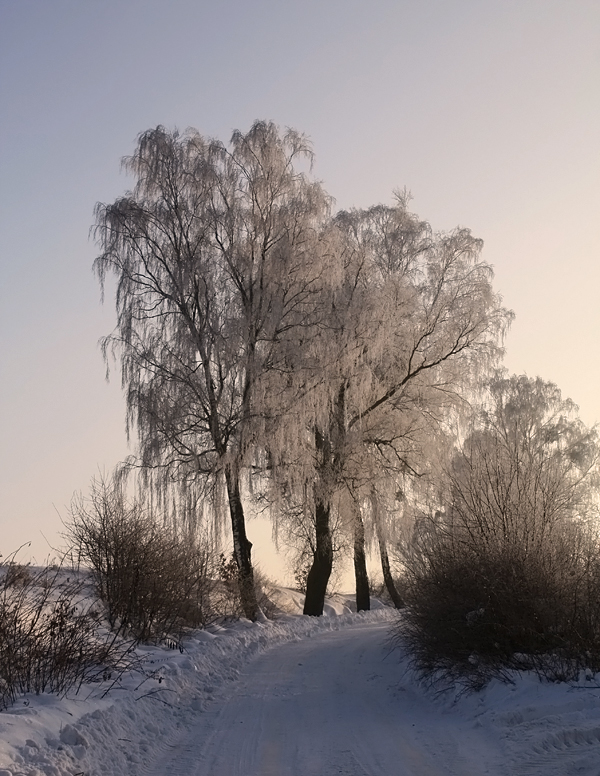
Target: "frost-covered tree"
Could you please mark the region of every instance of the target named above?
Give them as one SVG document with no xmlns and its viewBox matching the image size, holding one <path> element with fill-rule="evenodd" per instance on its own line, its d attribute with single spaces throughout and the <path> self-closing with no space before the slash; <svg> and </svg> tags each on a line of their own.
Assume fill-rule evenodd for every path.
<svg viewBox="0 0 600 776">
<path fill-rule="evenodd" d="M 576 406 L 570 399 L 563 399 L 557 386 L 541 379 L 499 373 L 489 384 L 484 405 L 475 414 L 470 431 L 448 470 L 449 491 L 446 512 L 454 532 L 472 543 L 496 545 L 515 545 L 525 555 L 536 550 L 557 526 L 564 527 L 574 521 L 598 516 L 597 488 L 599 481 L 600 441 L 596 428 L 588 428 L 578 419 Z"/>
<path fill-rule="evenodd" d="M 138 440 L 134 459 L 160 498 L 170 484 L 210 495 L 216 512 L 221 502 L 227 500 L 246 616 L 256 616 L 250 543 L 246 535 L 241 483 L 258 470 L 272 482 L 280 504 L 292 504 L 314 528 L 313 561 L 307 580 L 306 613 L 320 615 L 332 565 L 331 514 L 354 532 L 355 566 L 364 609 L 368 598 L 362 522 L 365 515 L 380 528 L 378 504 L 400 476 L 420 469 L 426 440 L 473 370 L 492 363 L 498 352 L 498 339 L 510 318 L 491 288 L 492 269 L 479 259 L 481 244 L 465 228 L 439 235 L 408 211 L 406 197 L 399 196 L 395 204 L 329 216 L 329 200 L 320 186 L 298 170 L 298 163 L 310 163 L 312 153 L 304 137 L 292 130 L 282 133 L 270 122 L 256 122 L 246 135 L 235 131 L 229 148 L 191 130 L 182 135 L 159 128 L 141 134 L 134 154 L 123 163 L 136 182 L 132 191 L 110 205 L 97 205 L 95 234 L 102 252 L 94 265 L 103 287 L 107 275 L 116 276 L 117 327 L 104 346 L 119 357 L 127 402 L 127 424 Z M 378 529 L 381 547 L 386 534 Z"/>
<path fill-rule="evenodd" d="M 116 276 L 117 327 L 103 346 L 120 357 L 123 386 L 126 392 L 128 430 L 135 430 L 137 441 L 136 462 L 159 490 L 171 481 L 187 488 L 204 484 L 217 510 L 222 483 L 228 501 L 234 553 L 241 580 L 243 609 L 254 620 L 256 611 L 250 543 L 246 533 L 241 487 L 243 471 L 257 445 L 265 415 L 263 396 L 265 375 L 281 368 L 291 330 L 305 326 L 313 308 L 312 298 L 323 271 L 319 234 L 329 203 L 322 189 L 295 168 L 300 160 L 311 161 L 311 150 L 304 137 L 291 129 L 282 134 L 273 123 L 256 122 L 248 133 L 234 132 L 230 147 L 204 138 L 193 129 L 183 134 L 160 127 L 141 134 L 134 154 L 124 160 L 124 167 L 135 179 L 134 189 L 112 203 L 97 205 L 95 235 L 102 251 L 94 265 L 103 287 L 108 274 Z"/>
<path fill-rule="evenodd" d="M 438 505 L 418 523 L 413 543 L 404 557 L 410 606 L 403 628 L 403 639 L 411 648 L 416 666 L 426 675 L 465 679 L 473 687 L 509 669 L 535 668 L 542 677 L 562 680 L 577 675 L 581 666 L 598 664 L 599 585 L 598 534 L 600 467 L 600 440 L 597 428 L 588 428 L 578 419 L 576 405 L 564 399 L 556 386 L 539 378 L 498 374 L 491 380 L 448 464 L 439 489 Z"/>
<path fill-rule="evenodd" d="M 498 341 L 511 318 L 492 289 L 492 268 L 480 259 L 481 243 L 466 228 L 439 235 L 408 211 L 406 197 L 399 195 L 395 205 L 341 213 L 334 219 L 329 237 L 336 260 L 336 272 L 321 309 L 327 312 L 310 344 L 306 359 L 319 365 L 320 378 L 305 392 L 298 418 L 305 431 L 299 427 L 292 437 L 303 441 L 304 457 L 305 495 L 315 514 L 314 562 L 308 575 L 305 614 L 321 615 L 332 562 L 330 520 L 341 491 L 350 490 L 355 504 L 370 500 L 382 482 L 422 467 L 422 454 L 428 428 L 443 417 L 444 407 L 455 402 L 459 391 L 476 371 L 492 364 L 500 351 Z M 362 609 L 367 581 L 359 510 L 351 507 L 347 523 L 355 525 L 355 565 Z"/>
</svg>

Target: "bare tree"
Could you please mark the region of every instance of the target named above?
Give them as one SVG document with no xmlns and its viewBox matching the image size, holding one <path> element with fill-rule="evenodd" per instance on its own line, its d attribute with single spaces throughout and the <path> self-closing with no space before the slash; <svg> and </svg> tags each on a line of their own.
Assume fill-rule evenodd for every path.
<svg viewBox="0 0 600 776">
<path fill-rule="evenodd" d="M 448 473 L 449 491 L 446 513 L 454 531 L 479 544 L 515 544 L 525 555 L 536 548 L 556 526 L 597 515 L 595 488 L 599 482 L 599 441 L 596 428 L 586 428 L 577 416 L 577 408 L 571 400 L 563 399 L 557 386 L 541 379 L 500 373 L 489 383 L 485 405 L 475 414 L 471 430 L 454 459 Z"/>
<path fill-rule="evenodd" d="M 311 160 L 311 149 L 303 136 L 290 129 L 281 135 L 273 123 L 256 122 L 248 133 L 234 132 L 230 148 L 216 141 L 208 141 L 192 129 L 182 135 L 159 128 L 141 134 L 134 155 L 124 160 L 124 168 L 135 177 L 135 189 L 110 205 L 97 204 L 95 235 L 102 251 L 94 266 L 103 287 L 108 273 L 117 276 L 117 328 L 104 342 L 105 355 L 111 350 L 120 356 L 122 377 L 127 399 L 127 427 L 137 432 L 136 464 L 149 473 L 155 488 L 174 481 L 185 487 L 204 483 L 218 508 L 220 483 L 225 485 L 232 529 L 234 556 L 239 569 L 245 615 L 254 620 L 257 610 L 251 559 L 251 544 L 247 538 L 241 488 L 241 475 L 257 443 L 265 413 L 260 411 L 264 374 L 279 368 L 289 331 L 304 325 L 314 287 L 322 270 L 319 255 L 319 229 L 330 203 L 320 187 L 293 167 L 298 160 Z"/>
<path fill-rule="evenodd" d="M 282 135 L 272 123 L 256 122 L 247 135 L 235 131 L 230 148 L 190 130 L 183 135 L 160 128 L 141 134 L 135 153 L 123 163 L 136 180 L 134 190 L 110 205 L 97 205 L 95 234 L 102 251 L 94 266 L 103 286 L 107 274 L 117 275 L 117 328 L 103 346 L 120 356 L 129 430 L 135 430 L 138 444 L 134 461 L 160 497 L 173 481 L 183 489 L 203 486 L 217 509 L 222 488 L 227 498 L 246 615 L 256 617 L 250 542 L 246 534 L 242 492 L 243 473 L 266 468 L 275 488 L 314 513 L 314 559 L 308 577 L 305 613 L 321 614 L 332 565 L 331 516 L 340 490 L 347 490 L 358 506 L 370 498 L 372 483 L 400 471 L 415 471 L 422 438 L 432 419 L 439 419 L 474 366 L 493 361 L 498 352 L 497 340 L 510 318 L 491 289 L 491 268 L 479 259 L 481 244 L 465 229 L 438 235 L 408 211 L 406 195 L 399 195 L 395 205 L 328 216 L 329 200 L 319 185 L 294 168 L 298 160 L 313 158 L 305 138 L 290 129 Z M 359 511 L 354 508 L 356 564 L 363 591 L 367 580 Z"/>
<path fill-rule="evenodd" d="M 511 317 L 492 290 L 492 268 L 479 259 L 482 244 L 463 228 L 447 234 L 436 234 L 407 210 L 407 196 L 399 195 L 395 206 L 340 213 L 335 219 L 337 275 L 327 306 L 327 324 L 320 327 L 317 358 L 323 378 L 308 395 L 302 418 L 314 441 L 306 447 L 310 458 L 315 516 L 315 558 L 307 580 L 305 614 L 321 615 L 332 560 L 329 524 L 335 493 L 349 487 L 358 501 L 370 498 L 373 483 L 394 472 L 418 471 L 426 428 L 443 418 L 444 407 L 456 403 L 459 392 L 476 370 L 492 365 L 500 352 L 498 342 Z M 360 526 L 354 519 L 357 576 L 362 591 L 366 577 Z M 360 606 L 367 604 L 362 593 Z"/>
</svg>

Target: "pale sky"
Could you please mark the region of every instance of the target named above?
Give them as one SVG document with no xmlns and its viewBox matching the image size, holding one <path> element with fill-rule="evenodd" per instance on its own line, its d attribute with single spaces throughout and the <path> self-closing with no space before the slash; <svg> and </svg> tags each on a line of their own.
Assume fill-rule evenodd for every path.
<svg viewBox="0 0 600 776">
<path fill-rule="evenodd" d="M 465 225 L 485 241 L 484 258 L 495 266 L 495 286 L 517 315 L 505 344 L 507 368 L 553 381 L 578 404 L 585 423 L 600 421 L 598 338 L 600 327 L 600 2 L 589 0 L 211 0 L 0 0 L 0 552 L 5 555 L 28 540 L 34 557 L 41 562 L 59 542 L 60 521 L 74 491 L 87 489 L 91 476 L 103 469 L 108 471 L 129 452 L 124 435 L 124 404 L 117 370 L 107 384 L 98 339 L 112 330 L 115 320 L 113 298 L 101 305 L 98 285 L 90 270 L 96 251 L 88 236 L 96 201 L 113 201 L 130 185 L 120 171 L 120 157 L 132 152 L 137 133 L 157 125 L 197 128 L 202 134 L 228 140 L 235 127 L 246 132 L 257 117 L 306 132 L 316 151 L 315 173 L 341 208 L 391 202 L 393 189 L 406 187 L 413 195 L 412 209 L 439 230 Z M 262 541 L 252 523 L 248 530 L 256 546 Z"/>
</svg>

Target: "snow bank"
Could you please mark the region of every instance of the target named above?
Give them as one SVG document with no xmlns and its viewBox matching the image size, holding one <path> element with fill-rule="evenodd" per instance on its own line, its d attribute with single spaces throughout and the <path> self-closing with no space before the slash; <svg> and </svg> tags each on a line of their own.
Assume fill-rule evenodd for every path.
<svg viewBox="0 0 600 776">
<path fill-rule="evenodd" d="M 218 695 L 224 684 L 237 678 L 241 668 L 257 655 L 279 644 L 302 639 L 323 631 L 340 629 L 362 621 L 384 620 L 394 616 L 390 609 L 382 608 L 358 615 L 351 612 L 348 597 L 328 599 L 324 616 L 320 618 L 301 616 L 303 597 L 294 591 L 278 588 L 276 602 L 283 613 L 278 620 L 253 623 L 246 620 L 197 632 L 185 642 L 183 651 L 144 646 L 137 649 L 146 671 L 127 674 L 111 687 L 111 680 L 82 688 L 77 696 L 63 699 L 48 695 L 22 697 L 10 710 L 0 713 L 0 776 L 135 776 L 144 772 L 158 750 L 183 728 L 193 726 L 195 720 Z"/>
<path fill-rule="evenodd" d="M 564 776 L 574 774 L 581 776 L 600 776 L 600 676 L 582 672 L 577 683 L 554 683 L 544 682 L 531 672 L 511 672 L 512 684 L 493 680 L 480 691 L 471 693 L 451 691 L 440 693 L 421 684 L 410 669 L 409 656 L 397 653 L 404 671 L 400 689 L 418 689 L 432 699 L 441 717 L 455 720 L 459 719 L 489 742 L 488 752 L 495 750 L 502 752 L 501 761 L 494 773 L 516 776 Z M 471 743 L 468 738 L 456 744 L 469 747 Z"/>
<path fill-rule="evenodd" d="M 328 600 L 325 617 L 313 618 L 300 615 L 303 599 L 298 593 L 279 588 L 276 603 L 283 613 L 277 621 L 253 623 L 245 620 L 195 633 L 184 645 L 184 651 L 142 646 L 138 651 L 145 668 L 145 674 L 133 672 L 121 678 L 105 696 L 111 681 L 83 688 L 78 695 L 64 700 L 48 695 L 22 697 L 10 710 L 0 713 L 0 776 L 142 776 L 150 771 L 153 763 L 187 730 L 192 730 L 214 701 L 227 692 L 228 685 L 253 658 L 278 645 L 362 623 L 396 621 L 397 613 L 385 607 L 361 614 L 351 613 L 352 596 L 338 596 Z M 492 681 L 483 691 L 469 695 L 437 695 L 424 689 L 410 672 L 408 657 L 397 651 L 387 657 L 397 665 L 398 686 L 388 688 L 395 699 L 429 695 L 440 714 L 436 721 L 429 717 L 430 730 L 445 724 L 465 739 L 455 745 L 469 748 L 474 745 L 472 731 L 478 730 L 477 740 L 489 742 L 489 752 L 500 752 L 500 763 L 492 773 L 537 776 L 562 776 L 576 772 L 582 776 L 597 776 L 600 772 L 600 677 L 583 676 L 577 685 L 544 684 L 532 675 L 515 675 L 513 685 Z"/>
<path fill-rule="evenodd" d="M 570 684 L 542 682 L 531 673 L 513 674 L 514 684 L 507 684 L 494 680 L 480 692 L 459 698 L 451 707 L 472 721 L 474 726 L 486 728 L 503 743 L 506 754 L 506 773 L 542 776 L 564 776 L 569 773 L 584 776 L 598 776 L 600 772 L 600 676 L 582 675 L 579 682 Z"/>
</svg>

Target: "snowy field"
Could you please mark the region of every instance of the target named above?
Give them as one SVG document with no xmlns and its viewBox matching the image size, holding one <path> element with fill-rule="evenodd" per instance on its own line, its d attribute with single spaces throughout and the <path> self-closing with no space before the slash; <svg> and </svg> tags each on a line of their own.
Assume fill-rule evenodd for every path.
<svg viewBox="0 0 600 776">
<path fill-rule="evenodd" d="M 484 691 L 467 696 L 437 695 L 419 684 L 408 669 L 407 657 L 396 651 L 390 653 L 386 644 L 390 625 L 398 615 L 386 607 L 358 615 L 350 612 L 343 599 L 330 600 L 324 618 L 300 616 L 302 597 L 280 588 L 278 604 L 289 613 L 274 622 L 240 623 L 198 632 L 185 643 L 185 651 L 140 647 L 147 675 L 135 672 L 126 676 L 103 698 L 107 684 L 84 687 L 76 697 L 26 696 L 0 715 L 0 776 L 330 776 L 449 776 L 600 776 L 600 681 L 584 676 L 578 686 L 541 684 L 534 676 L 516 677 L 513 686 L 492 682 Z"/>
</svg>

